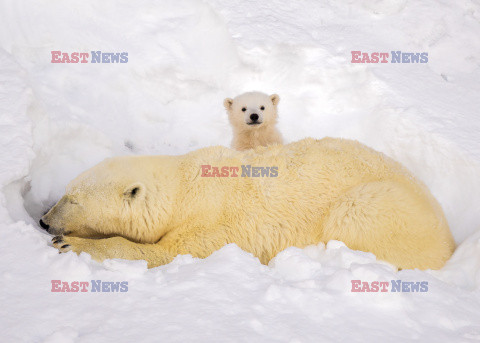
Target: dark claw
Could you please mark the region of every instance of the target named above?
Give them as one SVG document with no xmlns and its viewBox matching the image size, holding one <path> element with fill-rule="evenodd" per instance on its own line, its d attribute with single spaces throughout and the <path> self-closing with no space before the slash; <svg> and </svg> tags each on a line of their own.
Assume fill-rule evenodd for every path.
<svg viewBox="0 0 480 343">
<path fill-rule="evenodd" d="M 52 242 L 56 244 L 60 243 L 61 241 L 62 243 L 63 237 L 64 236 L 58 235 L 56 237 L 55 235 L 52 239 Z"/>
<path fill-rule="evenodd" d="M 70 246 L 69 244 L 66 244 L 60 247 L 63 249 L 64 249 Z"/>
</svg>

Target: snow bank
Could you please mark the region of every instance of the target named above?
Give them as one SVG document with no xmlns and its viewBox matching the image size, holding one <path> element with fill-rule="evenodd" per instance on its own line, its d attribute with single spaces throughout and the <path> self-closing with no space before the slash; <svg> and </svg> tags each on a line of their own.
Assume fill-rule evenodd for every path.
<svg viewBox="0 0 480 343">
<path fill-rule="evenodd" d="M 299 2 L 207 1 L 141 1 L 129 3 L 6 1 L 0 3 L 0 257 L 0 291 L 2 341 L 82 342 L 87 341 L 286 341 L 290 342 L 337 341 L 398 341 L 403 340 L 472 341 L 480 339 L 480 149 L 478 112 L 480 85 L 480 6 L 472 2 L 446 3 L 439 1 L 410 2 L 406 0 L 361 1 L 353 3 L 303 0 Z M 66 184 L 80 172 L 109 156 L 128 154 L 179 154 L 208 145 L 228 145 L 231 135 L 222 99 L 251 89 L 280 94 L 280 130 L 289 142 L 306 136 L 355 138 L 399 160 L 427 185 L 442 204 L 459 247 L 442 271 L 396 270 L 370 254 L 351 250 L 337 241 L 301 249 L 290 248 L 279 254 L 267 267 L 232 244 L 203 260 L 181 255 L 169 265 L 147 270 L 145 261 L 110 260 L 98 265 L 88 255 L 58 254 L 47 235 L 36 224 L 41 215 L 62 196 Z M 429 52 L 428 64 L 351 65 L 350 50 Z M 50 64 L 51 50 L 129 52 L 128 64 Z M 128 281 L 127 293 L 51 293 L 51 280 L 78 281 Z M 428 293 L 351 293 L 351 280 L 428 282 Z"/>
</svg>

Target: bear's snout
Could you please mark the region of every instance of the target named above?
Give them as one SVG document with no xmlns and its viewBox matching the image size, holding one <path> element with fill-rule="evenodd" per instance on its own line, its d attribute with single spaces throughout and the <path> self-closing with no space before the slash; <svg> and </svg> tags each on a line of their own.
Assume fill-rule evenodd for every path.
<svg viewBox="0 0 480 343">
<path fill-rule="evenodd" d="M 61 205 L 59 208 L 59 204 L 62 205 L 65 201 L 62 199 L 46 213 L 40 218 L 39 223 L 40 227 L 46 231 L 51 234 L 60 234 L 63 230 L 58 228 L 63 226 L 58 214 L 62 213 L 61 209 Z"/>
<path fill-rule="evenodd" d="M 48 231 L 49 227 L 49 225 L 45 223 L 41 218 L 39 222 L 39 223 L 42 228 Z"/>
<path fill-rule="evenodd" d="M 48 220 L 49 219 L 46 214 L 39 220 L 39 224 L 41 228 L 45 230 L 46 232 L 50 234 L 57 235 L 64 234 L 64 229 L 61 229 L 57 228 L 55 224 Z"/>
<path fill-rule="evenodd" d="M 254 125 L 261 124 L 261 122 L 259 120 L 259 115 L 255 113 L 251 113 L 253 114 L 250 114 L 249 118 L 251 121 L 246 124 L 250 125 Z"/>
</svg>

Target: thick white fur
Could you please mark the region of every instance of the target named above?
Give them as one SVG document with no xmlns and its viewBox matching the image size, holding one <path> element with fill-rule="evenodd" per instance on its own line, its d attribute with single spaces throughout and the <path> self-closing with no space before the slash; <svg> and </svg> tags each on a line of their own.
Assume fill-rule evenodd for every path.
<svg viewBox="0 0 480 343">
<path fill-rule="evenodd" d="M 246 150 L 261 146 L 267 146 L 273 144 L 283 144 L 282 136 L 276 127 L 278 116 L 278 104 L 280 99 L 277 94 L 269 95 L 259 92 L 246 92 L 232 99 L 227 97 L 224 101 L 224 105 L 227 111 L 233 131 L 232 148 L 239 150 Z M 253 113 L 258 114 L 260 118 L 261 124 L 257 125 L 249 125 L 250 117 Z"/>
<path fill-rule="evenodd" d="M 307 139 L 283 146 L 275 145 L 241 152 L 217 146 L 198 150 L 182 156 L 155 156 L 121 157 L 107 160 L 85 172 L 72 182 L 63 198 L 42 220 L 49 225 L 52 233 L 65 235 L 55 245 L 62 251 L 88 252 L 97 260 L 108 258 L 145 259 L 151 267 L 170 262 L 176 254 L 189 254 L 203 258 L 228 243 L 234 243 L 258 257 L 265 264 L 280 251 L 291 246 L 302 247 L 334 239 L 342 241 L 351 248 L 374 253 L 380 259 L 385 260 L 401 268 L 439 269 L 453 252 L 455 246 L 442 210 L 427 188 L 397 162 L 355 141 L 326 138 L 321 140 Z M 202 177 L 201 165 L 226 166 L 239 166 L 244 165 L 278 167 L 278 177 Z"/>
</svg>

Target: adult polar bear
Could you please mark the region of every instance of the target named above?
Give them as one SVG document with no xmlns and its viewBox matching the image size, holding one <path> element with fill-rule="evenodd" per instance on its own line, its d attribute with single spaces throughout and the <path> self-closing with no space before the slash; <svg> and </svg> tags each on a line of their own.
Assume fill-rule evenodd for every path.
<svg viewBox="0 0 480 343">
<path fill-rule="evenodd" d="M 61 251 L 87 252 L 96 260 L 101 261 L 108 258 L 143 259 L 152 267 L 169 263 L 177 254 L 190 254 L 196 257 L 204 258 L 228 243 L 233 243 L 258 257 L 262 263 L 268 263 L 277 253 L 290 246 L 302 247 L 334 239 L 342 241 L 350 248 L 374 253 L 379 258 L 402 268 L 440 269 L 453 252 L 455 245 L 442 210 L 428 190 L 397 162 L 355 141 L 327 138 L 316 140 L 309 138 L 284 146 L 276 145 L 240 152 L 217 146 L 198 150 L 182 156 L 132 156 L 107 159 L 79 176 L 67 188 L 67 194 L 41 219 L 41 225 L 55 236 L 54 245 Z M 279 168 L 277 177 L 202 177 L 202 165 L 240 168 L 244 165 Z"/>
</svg>

